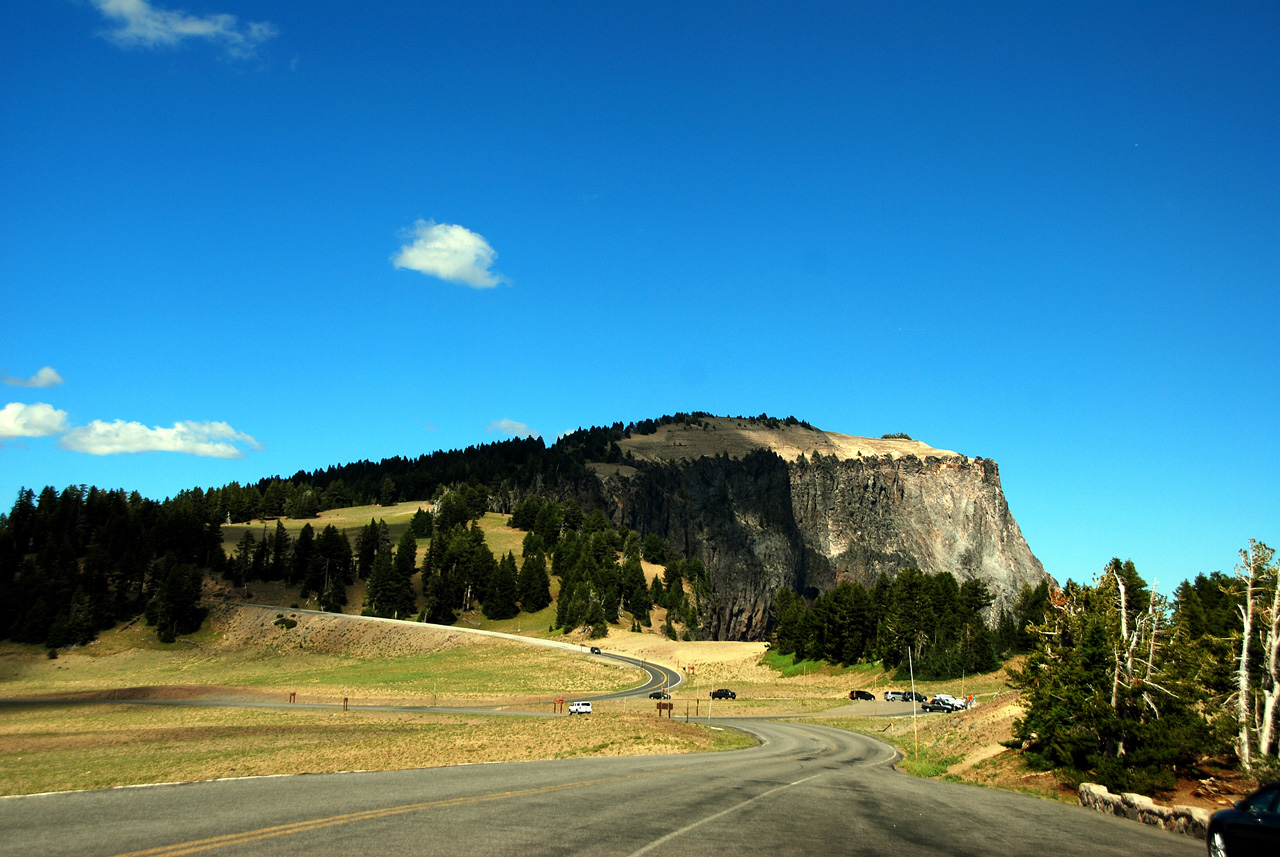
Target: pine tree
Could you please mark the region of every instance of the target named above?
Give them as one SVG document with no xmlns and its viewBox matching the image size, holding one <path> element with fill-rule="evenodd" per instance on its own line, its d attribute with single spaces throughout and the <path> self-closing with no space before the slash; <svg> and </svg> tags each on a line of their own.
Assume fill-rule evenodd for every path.
<svg viewBox="0 0 1280 857">
<path fill-rule="evenodd" d="M 434 574 L 424 582 L 425 607 L 424 612 L 427 622 L 444 625 L 451 625 L 456 622 L 457 616 L 453 606 L 452 588 L 442 574 Z"/>
<path fill-rule="evenodd" d="M 484 615 L 490 619 L 497 620 L 513 618 L 519 613 L 516 563 L 512 552 L 508 552 L 499 564 L 494 575 L 490 594 L 483 604 Z"/>
<path fill-rule="evenodd" d="M 380 484 L 378 492 L 378 503 L 382 506 L 390 506 L 395 504 L 398 500 L 398 491 L 394 481 L 390 475 L 385 475 Z"/>
<path fill-rule="evenodd" d="M 282 580 L 290 577 L 292 569 L 291 565 L 293 542 L 282 522 L 277 519 L 275 530 L 270 542 L 270 556 L 265 579 L 272 580 Z"/>
<path fill-rule="evenodd" d="M 1196 706 L 1197 691 L 1178 661 L 1182 655 L 1168 644 L 1167 609 L 1163 598 L 1150 594 L 1130 563 L 1111 561 L 1094 587 L 1071 584 L 1051 598 L 1045 621 L 1034 629 L 1038 642 L 1014 681 L 1023 691 L 1024 717 L 1015 723 L 1015 737 L 1023 743 L 1025 756 L 1036 767 L 1058 769 L 1064 777 L 1079 782 L 1084 776 L 1115 791 L 1143 791 L 1173 787 L 1173 770 L 1194 764 L 1211 740 L 1202 709 Z M 1127 596 L 1131 585 L 1145 608 L 1141 613 L 1131 611 Z"/>
<path fill-rule="evenodd" d="M 521 608 L 526 612 L 535 613 L 541 611 L 551 604 L 550 583 L 546 568 L 545 558 L 539 553 L 526 554 L 517 580 L 518 592 Z"/>
<path fill-rule="evenodd" d="M 313 526 L 309 523 L 304 525 L 295 542 L 293 548 L 289 578 L 290 582 L 302 581 L 304 599 L 310 592 L 310 581 L 309 572 L 313 561 L 315 546 L 315 538 Z"/>
<path fill-rule="evenodd" d="M 172 555 L 168 555 L 157 568 L 154 593 L 147 605 L 145 616 L 148 625 L 155 626 L 159 641 L 167 643 L 174 642 L 177 636 L 194 632 L 200 628 L 206 613 L 199 605 L 202 576 L 199 570 L 191 565 L 177 562 Z"/>
<path fill-rule="evenodd" d="M 417 541 L 413 530 L 410 526 L 401 537 L 396 547 L 394 559 L 394 568 L 397 576 L 406 581 L 411 580 L 416 570 L 417 564 Z"/>
<path fill-rule="evenodd" d="M 419 508 L 413 516 L 410 522 L 409 528 L 416 539 L 426 539 L 431 538 L 433 530 L 433 517 L 431 512 L 423 509 Z"/>
</svg>

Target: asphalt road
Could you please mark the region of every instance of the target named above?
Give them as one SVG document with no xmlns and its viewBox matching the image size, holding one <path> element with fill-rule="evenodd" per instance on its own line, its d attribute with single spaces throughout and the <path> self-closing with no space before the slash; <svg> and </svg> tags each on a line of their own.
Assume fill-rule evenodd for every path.
<svg viewBox="0 0 1280 857">
<path fill-rule="evenodd" d="M 661 665 L 628 656 L 606 652 L 593 656 L 612 660 L 634 666 L 646 672 L 648 678 L 643 684 L 630 689 L 609 694 L 575 697 L 581 699 L 600 700 L 647 697 L 650 692 L 664 688 L 669 691 L 682 684 L 682 676 L 676 671 Z"/>
<path fill-rule="evenodd" d="M 600 855 L 635 857 L 646 854 L 847 854 L 1044 855 L 1200 855 L 1202 842 L 1063 804 L 994 790 L 912 778 L 891 768 L 894 750 L 865 736 L 808 724 L 739 720 L 732 724 L 760 737 L 761 747 L 713 755 L 568 759 L 387 772 L 277 777 L 0 799 L 0 855 L 39 857 L 46 855 L 165 857 L 181 855 L 468 855 Z"/>
</svg>

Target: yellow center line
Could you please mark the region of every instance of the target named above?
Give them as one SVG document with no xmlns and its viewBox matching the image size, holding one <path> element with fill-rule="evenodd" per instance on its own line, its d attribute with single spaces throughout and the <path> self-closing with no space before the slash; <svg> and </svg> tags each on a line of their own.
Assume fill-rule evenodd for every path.
<svg viewBox="0 0 1280 857">
<path fill-rule="evenodd" d="M 451 798 L 325 817 L 169 845 L 156 847 L 119 854 L 114 857 L 180 857 L 191 854 L 334 826 L 372 820 L 431 809 L 549 793 L 564 790 L 676 773 L 708 766 L 702 765 L 689 765 L 681 767 L 625 776 L 611 777 L 518 790 L 498 792 L 469 797 Z"/>
</svg>

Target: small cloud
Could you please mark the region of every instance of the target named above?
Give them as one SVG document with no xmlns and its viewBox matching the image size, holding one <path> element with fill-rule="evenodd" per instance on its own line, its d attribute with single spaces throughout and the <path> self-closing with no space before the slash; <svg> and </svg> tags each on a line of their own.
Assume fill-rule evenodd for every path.
<svg viewBox="0 0 1280 857">
<path fill-rule="evenodd" d="M 396 268 L 407 268 L 444 280 L 477 288 L 490 288 L 510 280 L 489 270 L 498 254 L 482 236 L 456 224 L 438 224 L 433 221 L 418 220 L 409 234 L 413 239 L 412 243 L 404 245 L 392 261 Z"/>
<path fill-rule="evenodd" d="M 436 431 L 439 429 L 433 424 L 428 423 L 424 425 L 425 430 L 432 432 Z"/>
<path fill-rule="evenodd" d="M 185 40 L 195 38 L 222 46 L 230 56 L 241 59 L 253 57 L 260 45 L 278 35 L 278 28 L 270 22 L 248 22 L 242 26 L 235 15 L 225 14 L 192 15 L 185 12 L 155 8 L 148 0 L 90 0 L 101 14 L 117 26 L 102 33 L 105 37 L 122 47 L 154 48 L 175 46 Z"/>
<path fill-rule="evenodd" d="M 3 380 L 7 385 L 33 388 L 43 388 L 56 386 L 63 383 L 63 378 L 51 367 L 45 366 L 29 379 L 4 376 Z"/>
<path fill-rule="evenodd" d="M 487 432 L 498 432 L 513 437 L 540 437 L 539 433 L 531 431 L 527 425 L 523 423 L 509 419 L 503 418 L 493 422 L 486 427 Z"/>
<path fill-rule="evenodd" d="M 90 424 L 72 429 L 60 439 L 59 445 L 68 450 L 97 455 L 159 451 L 179 452 L 203 457 L 226 458 L 240 458 L 245 454 L 239 443 L 256 450 L 261 448 L 257 441 L 249 435 L 237 431 L 225 422 L 176 422 L 172 428 L 148 427 L 136 422 L 94 420 Z"/>
<path fill-rule="evenodd" d="M 67 413 L 44 403 L 29 404 L 17 403 L 9 403 L 0 412 L 0 438 L 41 437 L 58 434 L 66 430 Z"/>
</svg>

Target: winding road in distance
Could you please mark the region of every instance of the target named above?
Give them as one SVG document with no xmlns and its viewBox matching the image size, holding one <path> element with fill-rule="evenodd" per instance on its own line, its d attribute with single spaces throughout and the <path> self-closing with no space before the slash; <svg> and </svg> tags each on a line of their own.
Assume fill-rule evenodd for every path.
<svg viewBox="0 0 1280 857">
<path fill-rule="evenodd" d="M 1200 855 L 1200 841 L 1064 804 L 989 789 L 913 778 L 893 770 L 894 749 L 865 736 L 816 725 L 737 719 L 732 724 L 759 737 L 760 747 L 717 754 L 553 760 L 397 771 L 260 778 L 0 799 L 0 856 L 171 857 L 200 854 L 236 857 L 251 855 L 447 855 L 451 857 L 601 855 L 631 857 L 647 854 L 748 855 L 906 854 L 983 855 L 1090 855 Z"/>
</svg>

